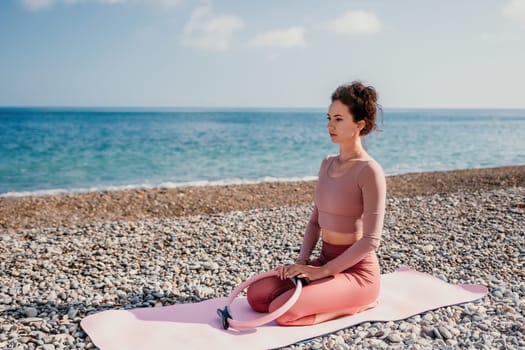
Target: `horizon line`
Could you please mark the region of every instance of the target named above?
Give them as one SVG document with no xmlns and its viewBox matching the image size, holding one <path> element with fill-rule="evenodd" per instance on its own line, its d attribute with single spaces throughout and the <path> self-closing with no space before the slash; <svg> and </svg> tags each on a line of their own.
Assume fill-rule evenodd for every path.
<svg viewBox="0 0 525 350">
<path fill-rule="evenodd" d="M 38 105 L 18 106 L 0 105 L 0 109 L 81 109 L 167 109 L 165 110 L 172 109 L 180 110 L 187 109 L 204 109 L 208 110 L 219 109 L 231 109 L 235 110 L 250 109 L 270 110 L 273 109 L 326 109 L 328 106 L 246 106 L 167 106 L 78 106 Z M 446 110 L 525 110 L 525 106 L 521 107 L 424 107 L 414 106 L 410 107 L 396 106 L 382 106 L 382 110 L 389 109 L 395 109 Z"/>
</svg>

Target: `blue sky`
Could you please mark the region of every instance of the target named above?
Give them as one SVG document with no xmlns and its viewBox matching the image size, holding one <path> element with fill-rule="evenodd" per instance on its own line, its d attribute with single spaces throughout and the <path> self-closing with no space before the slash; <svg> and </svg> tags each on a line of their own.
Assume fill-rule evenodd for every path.
<svg viewBox="0 0 525 350">
<path fill-rule="evenodd" d="M 358 79 L 377 88 L 383 107 L 466 108 L 525 108 L 525 0 L 361 1 L 276 0 L 253 1 L 125 0 L 0 0 L 0 106 L 203 107 L 325 107 L 336 85 Z"/>
</svg>

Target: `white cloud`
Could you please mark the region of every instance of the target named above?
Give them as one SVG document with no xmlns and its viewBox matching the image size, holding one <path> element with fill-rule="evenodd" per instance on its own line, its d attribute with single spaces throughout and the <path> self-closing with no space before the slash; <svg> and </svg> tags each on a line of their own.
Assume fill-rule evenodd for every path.
<svg viewBox="0 0 525 350">
<path fill-rule="evenodd" d="M 282 48 L 305 47 L 307 46 L 304 36 L 304 29 L 300 27 L 291 27 L 287 29 L 270 31 L 264 32 L 259 34 L 249 42 L 249 46 L 256 47 L 273 47 Z"/>
<path fill-rule="evenodd" d="M 37 11 L 45 9 L 50 7 L 57 3 L 62 3 L 68 5 L 74 5 L 80 3 L 85 3 L 87 2 L 103 4 L 115 4 L 136 3 L 153 4 L 157 4 L 164 7 L 173 7 L 180 4 L 181 0 L 20 0 L 23 6 L 27 9 L 31 11 Z"/>
<path fill-rule="evenodd" d="M 327 28 L 337 33 L 350 34 L 367 34 L 379 32 L 381 26 L 378 18 L 373 12 L 361 11 L 348 11 L 341 16 L 327 23 Z"/>
<path fill-rule="evenodd" d="M 22 5 L 26 8 L 31 11 L 38 11 L 49 7 L 53 5 L 54 4 L 54 0 L 22 0 Z"/>
<path fill-rule="evenodd" d="M 204 6 L 194 10 L 184 28 L 181 40 L 183 44 L 200 48 L 214 50 L 224 50 L 228 48 L 232 37 L 235 31 L 243 27 L 243 21 L 235 15 L 218 15 L 214 14 L 209 6 Z"/>
<path fill-rule="evenodd" d="M 127 3 L 136 2 L 138 1 L 128 0 L 62 0 L 63 3 L 69 4 L 73 4 L 89 2 L 94 2 L 104 4 L 110 4 Z"/>
<path fill-rule="evenodd" d="M 99 2 L 105 4 L 113 4 L 129 2 L 130 1 L 122 0 L 96 0 Z"/>
<path fill-rule="evenodd" d="M 495 33 L 491 32 L 485 32 L 480 35 L 481 40 L 482 40 L 488 43 L 497 43 L 508 42 L 517 41 L 521 38 L 520 37 L 517 32 L 499 32 Z"/>
<path fill-rule="evenodd" d="M 178 6 L 181 2 L 181 0 L 157 0 L 157 2 L 161 5 L 165 7 L 173 7 Z"/>
<path fill-rule="evenodd" d="M 510 0 L 503 8 L 503 14 L 510 18 L 514 21 L 521 25 L 525 26 L 525 0 Z"/>
</svg>

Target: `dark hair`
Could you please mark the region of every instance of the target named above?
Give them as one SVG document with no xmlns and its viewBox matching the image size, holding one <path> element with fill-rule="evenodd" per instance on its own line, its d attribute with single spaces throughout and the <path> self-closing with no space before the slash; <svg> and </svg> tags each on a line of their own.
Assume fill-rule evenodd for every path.
<svg viewBox="0 0 525 350">
<path fill-rule="evenodd" d="M 376 119 L 376 115 L 378 110 L 382 112 L 382 107 L 377 102 L 378 96 L 376 90 L 371 86 L 366 86 L 359 81 L 355 81 L 350 84 L 340 85 L 334 92 L 331 97 L 332 102 L 339 100 L 348 107 L 350 112 L 353 116 L 355 122 L 364 120 L 366 124 L 364 128 L 360 131 L 360 135 L 366 135 L 373 130 L 381 131 L 377 128 Z"/>
</svg>

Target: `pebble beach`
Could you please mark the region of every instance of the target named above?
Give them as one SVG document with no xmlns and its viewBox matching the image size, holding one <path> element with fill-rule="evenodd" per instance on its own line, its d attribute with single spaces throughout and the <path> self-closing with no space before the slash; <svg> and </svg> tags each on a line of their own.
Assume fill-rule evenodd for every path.
<svg viewBox="0 0 525 350">
<path fill-rule="evenodd" d="M 0 349 L 96 349 L 78 323 L 86 316 L 103 310 L 161 306 L 202 301 L 210 298 L 228 296 L 237 285 L 255 274 L 293 261 L 299 251 L 302 235 L 311 212 L 315 181 L 300 182 L 83 193 L 53 196 L 2 197 L 0 203 Z M 489 295 L 476 302 L 442 308 L 395 322 L 368 322 L 302 343 L 288 346 L 283 349 L 427 349 L 431 348 L 518 349 L 525 347 L 525 166 L 407 174 L 387 177 L 387 207 L 381 245 L 378 252 L 382 273 L 392 272 L 401 266 L 407 265 L 452 283 L 479 283 L 489 287 Z"/>
</svg>

